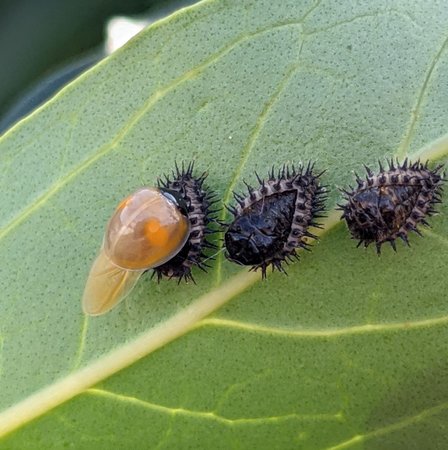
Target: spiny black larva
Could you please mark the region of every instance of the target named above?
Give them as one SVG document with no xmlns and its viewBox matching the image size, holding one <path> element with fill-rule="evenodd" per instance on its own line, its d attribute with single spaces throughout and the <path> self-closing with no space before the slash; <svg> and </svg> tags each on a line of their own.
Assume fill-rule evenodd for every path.
<svg viewBox="0 0 448 450">
<path fill-rule="evenodd" d="M 428 169 L 428 161 L 424 164 L 419 161 L 411 163 L 406 159 L 401 165 L 391 159 L 388 164 L 390 169 L 385 170 L 379 162 L 379 173 L 375 174 L 366 166 L 367 175 L 364 180 L 357 175 L 357 189 L 350 187 L 350 191 L 343 189 L 347 203 L 339 206 L 343 213 L 341 218 L 345 219 L 353 239 L 359 240 L 358 247 L 362 244 L 366 247 L 374 242 L 376 246 L 377 253 L 380 254 L 382 244 L 388 241 L 396 252 L 395 239 L 400 238 L 409 246 L 408 234 L 411 230 L 421 235 L 416 225 L 421 224 L 429 227 L 425 217 L 435 214 L 434 204 L 441 203 L 443 176 L 440 172 L 444 165 L 439 165 L 434 170 Z"/>
<path fill-rule="evenodd" d="M 196 266 L 205 272 L 210 266 L 204 262 L 205 258 L 210 259 L 204 253 L 205 248 L 215 248 L 217 247 L 206 239 L 207 235 L 216 232 L 207 228 L 210 223 L 215 221 L 214 214 L 219 210 L 211 210 L 210 207 L 218 201 L 214 199 L 215 195 L 208 192 L 204 189 L 203 183 L 207 176 L 205 172 L 200 176 L 196 178 L 193 175 L 194 163 L 190 163 L 185 170 L 184 162 L 180 169 L 176 163 L 175 169 L 172 173 L 172 180 L 165 175 L 165 180 L 158 180 L 158 186 L 176 192 L 184 201 L 186 205 L 188 219 L 190 223 L 190 233 L 187 242 L 177 255 L 162 265 L 154 268 L 154 272 L 159 282 L 163 277 L 172 278 L 177 278 L 179 283 L 182 279 L 195 282 L 190 269 Z"/>
<path fill-rule="evenodd" d="M 249 194 L 245 197 L 234 192 L 234 197 L 237 202 L 236 207 L 227 207 L 234 217 L 232 223 L 228 224 L 225 235 L 226 257 L 230 260 L 242 265 L 252 265 L 251 270 L 261 269 L 263 278 L 265 278 L 267 267 L 271 264 L 272 270 L 276 269 L 286 273 L 281 263 L 299 259 L 295 249 L 300 248 L 308 249 L 309 244 L 305 242 L 305 238 L 318 239 L 308 231 L 311 226 L 322 228 L 314 219 L 325 216 L 317 214 L 324 210 L 325 187 L 319 185 L 319 178 L 323 172 L 317 175 L 313 174 L 314 164 L 309 163 L 305 170 L 302 165 L 297 169 L 285 166 L 275 176 L 274 167 L 265 182 L 256 174 L 260 185 L 256 190 L 246 183 Z"/>
</svg>

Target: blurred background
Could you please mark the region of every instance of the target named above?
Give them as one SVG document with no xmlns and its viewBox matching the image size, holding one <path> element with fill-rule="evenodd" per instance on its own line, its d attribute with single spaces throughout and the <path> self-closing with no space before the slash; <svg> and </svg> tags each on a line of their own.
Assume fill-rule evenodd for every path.
<svg viewBox="0 0 448 450">
<path fill-rule="evenodd" d="M 0 0 L 0 60 L 2 69 L 0 71 L 0 135 L 18 120 L 50 97 L 64 85 L 105 56 L 111 47 L 115 48 L 128 37 L 146 25 L 168 15 L 178 9 L 194 3 L 199 0 Z"/>
</svg>

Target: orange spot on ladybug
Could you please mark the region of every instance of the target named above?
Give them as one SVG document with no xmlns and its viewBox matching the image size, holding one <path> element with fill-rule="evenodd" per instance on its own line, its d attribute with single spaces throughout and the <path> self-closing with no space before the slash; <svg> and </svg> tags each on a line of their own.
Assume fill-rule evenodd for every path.
<svg viewBox="0 0 448 450">
<path fill-rule="evenodd" d="M 148 242 L 152 245 L 156 247 L 164 248 L 167 246 L 169 238 L 169 233 L 166 228 L 162 227 L 160 223 L 157 219 L 151 218 L 153 219 L 148 220 L 145 226 L 145 235 Z"/>
<path fill-rule="evenodd" d="M 152 218 L 148 220 L 145 226 L 147 235 L 153 233 L 157 233 L 161 228 L 160 221 L 154 218 Z M 151 236 L 147 236 L 148 238 Z"/>
</svg>

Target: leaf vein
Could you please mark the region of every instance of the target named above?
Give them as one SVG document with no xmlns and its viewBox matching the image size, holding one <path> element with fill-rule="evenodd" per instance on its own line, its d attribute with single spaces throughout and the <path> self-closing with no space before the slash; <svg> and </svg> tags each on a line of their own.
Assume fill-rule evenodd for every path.
<svg viewBox="0 0 448 450">
<path fill-rule="evenodd" d="M 443 316 L 426 319 L 393 323 L 384 323 L 357 325 L 347 327 L 320 329 L 291 329 L 279 327 L 259 325 L 251 323 L 227 319 L 211 318 L 206 318 L 197 323 L 195 328 L 210 327 L 216 327 L 234 329 L 254 333 L 282 336 L 292 338 L 329 338 L 376 333 L 399 331 L 404 331 L 448 325 L 448 315 Z"/>
<path fill-rule="evenodd" d="M 436 54 L 433 58 L 430 64 L 418 94 L 416 102 L 411 111 L 411 117 L 410 122 L 401 143 L 397 152 L 397 157 L 401 159 L 405 158 L 409 150 L 410 144 L 414 136 L 416 127 L 426 94 L 435 69 L 442 55 L 448 46 L 448 37 L 447 37 Z"/>
<path fill-rule="evenodd" d="M 390 425 L 385 426 L 364 434 L 358 434 L 349 439 L 334 446 L 329 447 L 325 450 L 341 450 L 346 449 L 360 443 L 386 435 L 410 426 L 430 418 L 448 409 L 448 402 L 423 410 L 417 415 L 405 418 Z"/>
<path fill-rule="evenodd" d="M 132 405 L 172 416 L 177 415 L 197 419 L 214 421 L 228 426 L 241 425 L 251 425 L 275 423 L 292 420 L 303 421 L 340 421 L 344 418 L 341 412 L 333 413 L 301 414 L 297 413 L 293 413 L 276 416 L 255 417 L 233 418 L 228 418 L 218 414 L 213 411 L 200 411 L 192 410 L 180 407 L 170 407 L 150 402 L 133 397 L 116 393 L 102 389 L 92 388 L 85 391 L 86 394 Z"/>
<path fill-rule="evenodd" d="M 245 145 L 242 150 L 239 164 L 236 168 L 226 191 L 223 196 L 222 205 L 228 205 L 231 199 L 234 188 L 240 179 L 243 169 L 247 162 L 270 113 L 275 104 L 278 100 L 292 78 L 300 66 L 298 61 L 287 70 L 285 75 L 263 107 L 249 136 Z M 222 278 L 222 263 L 223 257 L 221 251 L 217 257 L 216 268 L 216 277 L 215 286 L 220 285 Z M 220 221 L 223 222 L 227 215 L 225 207 L 222 207 L 222 211 L 220 217 Z M 298 53 L 298 60 L 300 57 L 304 42 L 302 40 Z M 220 241 L 218 252 L 223 247 L 223 241 Z"/>
</svg>

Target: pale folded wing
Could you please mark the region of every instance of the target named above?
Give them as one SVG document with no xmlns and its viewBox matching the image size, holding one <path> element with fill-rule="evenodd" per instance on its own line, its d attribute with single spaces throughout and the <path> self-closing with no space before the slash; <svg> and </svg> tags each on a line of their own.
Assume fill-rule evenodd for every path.
<svg viewBox="0 0 448 450">
<path fill-rule="evenodd" d="M 131 292 L 144 270 L 135 271 L 125 270 L 113 265 L 102 249 L 92 266 L 85 288 L 82 303 L 84 313 L 90 315 L 100 315 L 106 313 L 126 297 Z"/>
</svg>

